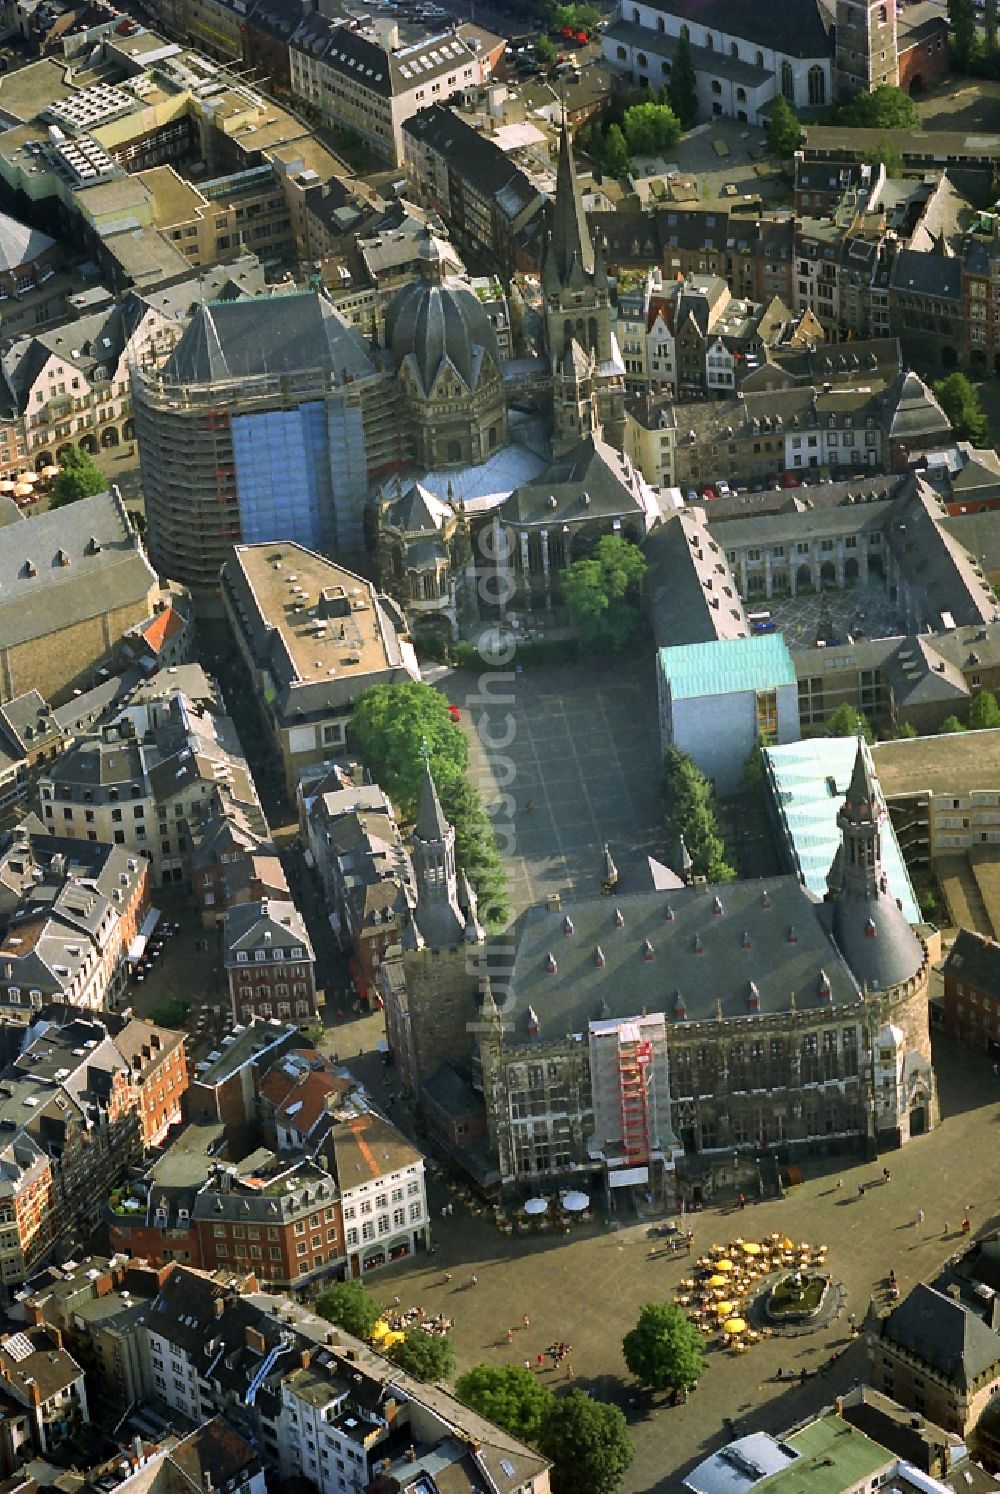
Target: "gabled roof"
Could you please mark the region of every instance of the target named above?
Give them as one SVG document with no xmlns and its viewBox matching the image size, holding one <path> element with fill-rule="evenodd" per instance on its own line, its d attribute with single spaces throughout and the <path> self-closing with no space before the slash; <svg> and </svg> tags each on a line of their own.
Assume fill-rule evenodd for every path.
<svg viewBox="0 0 1000 1494">
<path fill-rule="evenodd" d="M 44 254 L 57 247 L 55 241 L 46 234 L 4 213 L 0 213 L 0 271 L 12 270 L 30 264 Z"/>
<path fill-rule="evenodd" d="M 275 296 L 249 297 L 199 307 L 169 359 L 166 369 L 167 380 L 184 384 L 210 384 L 218 381 L 323 369 L 338 381 L 370 377 L 375 371 L 366 342 L 324 295 L 312 291 Z"/>
<path fill-rule="evenodd" d="M 978 1316 L 948 1294 L 920 1282 L 883 1322 L 882 1337 L 926 1364 L 959 1389 L 968 1390 L 984 1375 L 995 1374 L 1000 1361 L 1000 1336 L 987 1326 Z"/>
</svg>

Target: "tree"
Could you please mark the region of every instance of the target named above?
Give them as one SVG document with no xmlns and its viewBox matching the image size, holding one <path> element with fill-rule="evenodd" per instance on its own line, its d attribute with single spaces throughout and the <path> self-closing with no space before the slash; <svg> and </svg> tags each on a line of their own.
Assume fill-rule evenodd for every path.
<svg viewBox="0 0 1000 1494">
<path fill-rule="evenodd" d="M 400 684 L 375 686 L 362 693 L 351 716 L 351 731 L 370 773 L 407 818 L 415 816 L 424 775 L 422 744 L 426 742 L 432 771 L 440 793 L 445 780 L 464 774 L 468 759 L 467 739 L 451 719 L 444 695 L 421 681 L 406 681 Z"/>
<path fill-rule="evenodd" d="M 393 1345 L 386 1355 L 405 1372 L 422 1381 L 435 1382 L 451 1377 L 455 1368 L 455 1354 L 450 1341 L 445 1337 L 433 1334 L 420 1326 L 408 1330 L 403 1340 Z"/>
<path fill-rule="evenodd" d="M 896 734 L 897 739 L 902 740 L 914 739 L 919 735 L 916 728 L 911 722 L 903 722 L 900 726 Z"/>
<path fill-rule="evenodd" d="M 88 453 L 76 448 L 68 448 L 58 458 L 61 471 L 53 482 L 50 508 L 57 508 L 66 506 L 79 500 L 107 490 L 108 482 Z"/>
<path fill-rule="evenodd" d="M 681 132 L 680 122 L 669 104 L 660 104 L 650 101 L 627 108 L 623 118 L 623 130 L 630 156 L 655 155 L 671 147 L 679 139 Z"/>
<path fill-rule="evenodd" d="M 836 708 L 827 719 L 825 726 L 825 735 L 832 737 L 853 737 L 862 736 L 865 741 L 870 744 L 874 741 L 874 734 L 866 717 L 854 707 L 845 704 Z"/>
<path fill-rule="evenodd" d="M 976 46 L 976 24 L 974 0 L 948 0 L 948 17 L 952 35 L 952 52 L 955 65 L 962 70 L 967 70 Z"/>
<path fill-rule="evenodd" d="M 592 556 L 578 560 L 569 567 L 563 579 L 563 601 L 572 623 L 577 627 L 584 642 L 595 648 L 622 649 L 633 636 L 639 619 L 638 609 L 629 598 L 635 595 L 647 568 L 644 557 L 637 546 L 614 535 L 605 535 L 599 541 Z"/>
<path fill-rule="evenodd" d="M 977 392 L 965 375 L 957 371 L 933 384 L 933 392 L 953 429 L 957 439 L 970 441 L 974 446 L 982 446 L 988 443 L 988 421 Z"/>
<path fill-rule="evenodd" d="M 938 729 L 938 734 L 957 734 L 964 733 L 967 728 L 957 716 L 953 714 L 945 718 L 941 723 Z"/>
<path fill-rule="evenodd" d="M 970 708 L 968 725 L 972 729 L 991 729 L 1000 727 L 1000 708 L 994 695 L 989 691 L 983 689 L 973 700 Z"/>
<path fill-rule="evenodd" d="M 844 126 L 872 129 L 894 129 L 917 131 L 922 128 L 922 121 L 916 105 L 910 96 L 903 89 L 883 83 L 870 92 L 860 92 L 840 107 L 837 112 L 837 124 Z"/>
<path fill-rule="evenodd" d="M 539 1448 L 553 1463 L 551 1485 L 554 1494 L 615 1494 L 634 1458 L 634 1452 L 623 1413 L 615 1406 L 593 1400 L 581 1391 L 576 1390 L 554 1400 L 543 1417 L 539 1438 Z"/>
<path fill-rule="evenodd" d="M 679 40 L 671 71 L 668 91 L 670 104 L 684 131 L 690 130 L 697 122 L 698 112 L 697 82 L 690 41 L 683 33 Z"/>
<path fill-rule="evenodd" d="M 465 872 L 477 894 L 479 917 L 491 931 L 502 928 L 509 922 L 511 910 L 507 877 L 498 849 L 495 832 L 477 790 L 465 777 L 444 779 L 440 787 L 439 795 L 445 815 L 456 831 L 456 860 Z"/>
<path fill-rule="evenodd" d="M 881 140 L 868 153 L 868 159 L 873 163 L 880 163 L 884 166 L 887 178 L 901 177 L 903 173 L 903 163 L 901 155 L 889 141 Z"/>
<path fill-rule="evenodd" d="M 997 0 L 985 0 L 983 20 L 984 30 L 984 49 L 986 56 L 992 59 L 997 49 Z"/>
<path fill-rule="evenodd" d="M 332 1284 L 322 1292 L 316 1300 L 315 1308 L 319 1315 L 357 1338 L 368 1339 L 376 1323 L 382 1315 L 382 1310 L 361 1281 L 351 1280 Z"/>
<path fill-rule="evenodd" d="M 688 756 L 672 745 L 664 755 L 662 785 L 666 806 L 667 833 L 672 852 L 676 849 L 682 836 L 693 863 L 693 871 L 711 882 L 723 882 L 735 879 L 735 872 L 725 859 L 725 847 L 719 830 L 713 794 L 707 778 Z"/>
<path fill-rule="evenodd" d="M 610 177 L 617 178 L 627 173 L 629 163 L 629 151 L 622 129 L 617 123 L 612 123 L 602 137 L 600 143 L 600 159 L 603 171 Z"/>
<path fill-rule="evenodd" d="M 701 1332 L 680 1308 L 671 1303 L 646 1303 L 641 1309 L 636 1326 L 626 1334 L 623 1340 L 623 1355 L 629 1371 L 645 1386 L 653 1390 L 689 1391 L 696 1385 L 705 1367 L 704 1342 Z"/>
<path fill-rule="evenodd" d="M 537 61 L 544 66 L 550 66 L 556 61 L 558 53 L 554 44 L 550 38 L 543 34 L 538 37 L 535 43 L 534 54 Z"/>
<path fill-rule="evenodd" d="M 538 1441 L 543 1420 L 553 1401 L 552 1391 L 531 1371 L 519 1366 L 499 1367 L 480 1365 L 458 1378 L 454 1391 L 460 1400 L 519 1439 L 532 1444 Z"/>
<path fill-rule="evenodd" d="M 767 138 L 770 151 L 779 157 L 790 158 L 799 147 L 801 135 L 801 128 L 797 118 L 784 97 L 779 94 L 772 104 L 767 127 Z"/>
</svg>

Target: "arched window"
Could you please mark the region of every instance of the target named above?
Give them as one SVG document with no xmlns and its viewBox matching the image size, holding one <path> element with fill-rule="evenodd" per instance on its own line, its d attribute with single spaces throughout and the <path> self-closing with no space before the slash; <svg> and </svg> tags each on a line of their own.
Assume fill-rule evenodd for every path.
<svg viewBox="0 0 1000 1494">
<path fill-rule="evenodd" d="M 663 60 L 661 63 L 661 73 L 665 75 L 669 75 L 671 71 L 671 64 L 669 60 Z"/>
<path fill-rule="evenodd" d="M 780 74 L 781 92 L 786 101 L 794 102 L 795 95 L 793 71 L 790 62 L 784 61 L 781 65 Z"/>
<path fill-rule="evenodd" d="M 705 45 L 707 50 L 714 50 L 714 39 L 711 33 L 706 33 L 705 40 Z"/>
<path fill-rule="evenodd" d="M 627 60 L 627 55 L 625 47 L 621 45 L 618 45 L 616 51 L 617 59 L 623 61 Z"/>
<path fill-rule="evenodd" d="M 689 27 L 685 24 L 681 24 L 679 35 L 681 40 L 690 41 L 690 32 Z"/>
<path fill-rule="evenodd" d="M 658 32 L 663 33 L 665 30 L 665 21 L 663 16 L 659 15 L 657 18 L 657 28 Z"/>
<path fill-rule="evenodd" d="M 808 98 L 810 106 L 820 106 L 825 104 L 826 98 L 825 76 L 822 68 L 818 64 L 810 68 L 808 75 Z"/>
<path fill-rule="evenodd" d="M 450 462 L 456 462 L 460 461 L 462 457 L 461 446 L 459 442 L 454 440 L 448 442 L 448 455 L 447 460 Z"/>
<path fill-rule="evenodd" d="M 647 55 L 643 52 L 638 52 L 636 55 L 636 64 L 643 67 L 647 65 Z"/>
<path fill-rule="evenodd" d="M 756 52 L 755 63 L 758 68 L 763 68 L 764 64 L 764 57 L 762 51 L 759 50 Z"/>
<path fill-rule="evenodd" d="M 730 44 L 730 56 L 734 58 L 739 58 L 739 50 L 738 45 L 735 41 Z"/>
</svg>

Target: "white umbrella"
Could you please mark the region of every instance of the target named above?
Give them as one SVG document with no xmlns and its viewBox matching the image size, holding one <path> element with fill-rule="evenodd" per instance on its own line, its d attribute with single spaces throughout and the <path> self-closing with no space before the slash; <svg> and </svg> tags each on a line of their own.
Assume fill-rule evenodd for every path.
<svg viewBox="0 0 1000 1494">
<path fill-rule="evenodd" d="M 564 1197 L 562 1201 L 563 1208 L 570 1212 L 581 1212 L 589 1207 L 590 1201 L 588 1195 L 581 1192 L 569 1192 Z"/>
<path fill-rule="evenodd" d="M 542 1215 L 547 1211 L 548 1205 L 547 1199 L 538 1197 L 528 1199 L 524 1206 L 525 1213 L 532 1215 Z"/>
</svg>

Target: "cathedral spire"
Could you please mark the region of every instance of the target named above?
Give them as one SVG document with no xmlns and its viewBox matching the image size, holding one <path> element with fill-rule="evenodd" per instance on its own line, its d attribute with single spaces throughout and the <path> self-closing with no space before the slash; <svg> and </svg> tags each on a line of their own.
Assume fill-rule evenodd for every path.
<svg viewBox="0 0 1000 1494">
<path fill-rule="evenodd" d="M 549 247 L 558 276 L 563 283 L 567 283 L 577 266 L 577 272 L 589 277 L 593 274 L 595 264 L 594 249 L 578 185 L 574 158 L 567 120 L 564 112 L 562 123 L 555 198 L 552 212 Z"/>
<path fill-rule="evenodd" d="M 415 827 L 415 835 L 425 842 L 445 841 L 448 837 L 449 827 L 440 803 L 430 766 L 429 755 L 424 752 L 424 775 Z"/>
</svg>

